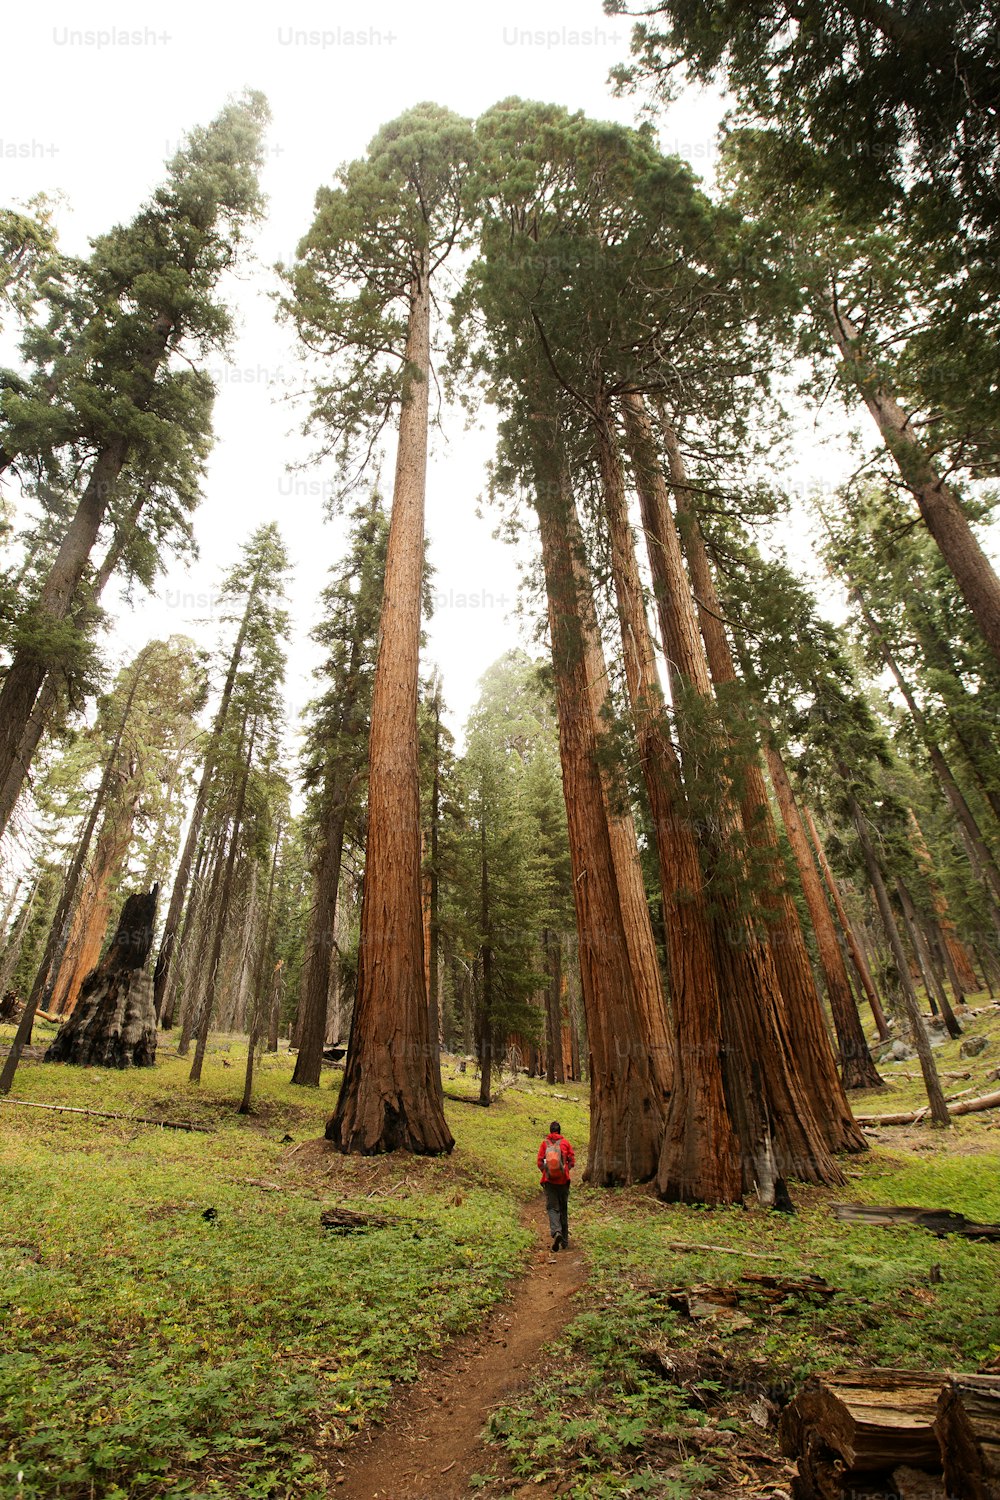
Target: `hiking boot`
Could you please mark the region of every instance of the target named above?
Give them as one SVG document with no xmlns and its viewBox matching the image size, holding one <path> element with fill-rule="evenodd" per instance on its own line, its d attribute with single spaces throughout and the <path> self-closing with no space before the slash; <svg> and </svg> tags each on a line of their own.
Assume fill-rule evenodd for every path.
<svg viewBox="0 0 1000 1500">
<path fill-rule="evenodd" d="M 561 1246 L 563 1250 L 569 1250 L 569 1237 L 568 1232 L 564 1232 L 561 1236 Z"/>
<path fill-rule="evenodd" d="M 562 1239 L 560 1235 L 553 1236 L 551 1250 L 553 1253 L 558 1252 L 562 1247 Z"/>
</svg>

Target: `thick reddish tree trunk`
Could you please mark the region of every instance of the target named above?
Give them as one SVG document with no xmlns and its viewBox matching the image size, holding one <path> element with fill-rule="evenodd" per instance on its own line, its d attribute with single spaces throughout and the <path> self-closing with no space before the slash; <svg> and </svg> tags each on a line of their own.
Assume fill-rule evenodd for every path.
<svg viewBox="0 0 1000 1500">
<path fill-rule="evenodd" d="M 642 774 L 650 805 L 661 879 L 675 1036 L 676 1067 L 658 1176 L 660 1194 L 673 1201 L 738 1202 L 744 1186 L 739 1139 L 728 1111 L 723 1072 L 724 1032 L 713 948 L 713 937 L 692 818 L 688 816 L 677 758 L 670 739 L 628 515 L 622 467 L 610 418 L 606 414 L 596 433 L 602 473 L 604 512 L 623 648 L 626 681 Z"/>
<path fill-rule="evenodd" d="M 816 858 L 848 949 L 860 985 L 868 1001 L 881 1042 L 887 1040 L 890 1034 L 884 1011 L 874 983 L 866 956 L 859 943 L 852 924 L 843 903 L 837 883 L 829 863 L 812 814 L 808 807 L 803 807 L 804 819 L 809 831 Z"/>
<path fill-rule="evenodd" d="M 846 1089 L 875 1088 L 883 1085 L 874 1063 L 863 1031 L 833 922 L 782 757 L 775 747 L 768 746 L 767 756 L 772 782 L 798 868 L 803 891 L 810 914 L 838 1040 L 843 1081 Z"/>
<path fill-rule="evenodd" d="M 672 1039 L 640 857 L 634 818 L 614 781 L 604 753 L 606 716 L 611 708 L 609 679 L 576 506 L 570 493 L 568 500 L 567 534 L 576 576 L 577 596 L 580 602 L 584 657 L 599 748 L 598 758 L 604 785 L 608 829 L 628 949 L 644 1019 L 647 1044 L 664 1091 L 669 1093 L 672 1077 Z"/>
<path fill-rule="evenodd" d="M 785 1175 L 816 1182 L 835 1183 L 844 1180 L 826 1142 L 795 1059 L 774 964 L 768 950 L 723 879 L 714 905 L 714 948 L 721 1006 L 729 1114 L 736 1126 L 742 1149 L 741 1167 L 746 1185 L 755 1184 L 765 1201 L 781 1199 Z M 711 704 L 712 688 L 678 536 L 642 397 L 626 397 L 624 403 L 627 439 L 638 489 L 664 648 L 685 692 Z M 743 830 L 730 791 L 723 787 L 719 801 L 721 826 L 704 831 L 701 853 L 712 871 L 739 860 Z M 678 732 L 682 738 L 691 731 L 684 714 L 678 714 Z M 697 755 L 696 743 L 686 748 Z"/>
<path fill-rule="evenodd" d="M 423 573 L 431 296 L 426 252 L 412 286 L 393 501 L 388 539 L 380 637 L 372 700 L 369 763 L 368 824 L 356 999 L 342 1089 L 326 1133 L 343 1151 L 369 1154 L 400 1149 L 426 1154 L 449 1152 L 455 1144 L 445 1119 L 437 1044 L 431 1042 L 425 974 L 422 913 L 417 703 Z"/>
<path fill-rule="evenodd" d="M 589 1071 L 591 1106 L 587 1180 L 603 1186 L 650 1179 L 656 1172 L 665 1116 L 662 1059 L 650 1051 L 649 1018 L 642 974 L 629 941 L 629 922 L 623 910 L 599 758 L 599 738 L 588 665 L 586 606 L 580 584 L 581 561 L 570 541 L 573 507 L 555 423 L 539 417 L 536 438 L 536 501 L 545 577 L 558 714 L 560 753 L 578 935 L 578 956 L 590 1054 Z"/>
<path fill-rule="evenodd" d="M 858 329 L 835 305 L 831 312 L 833 336 L 849 372 L 882 435 L 904 481 L 914 497 L 926 527 L 937 544 L 989 648 L 1000 662 L 1000 582 L 973 532 L 959 500 L 916 437 L 911 420 L 881 382 L 862 349 Z"/>
<path fill-rule="evenodd" d="M 768 944 L 778 978 L 795 1055 L 812 1098 L 827 1101 L 829 1107 L 816 1112 L 831 1151 L 860 1151 L 868 1148 L 863 1134 L 853 1118 L 833 1057 L 806 945 L 781 853 L 760 759 L 756 754 L 744 759 L 740 767 L 742 818 L 747 838 L 756 848 L 767 882 L 759 898 L 767 920 Z M 677 437 L 669 423 L 663 420 L 663 432 L 683 548 L 686 557 L 711 676 L 717 692 L 736 684 L 739 680 L 705 540 L 687 482 Z"/>
</svg>

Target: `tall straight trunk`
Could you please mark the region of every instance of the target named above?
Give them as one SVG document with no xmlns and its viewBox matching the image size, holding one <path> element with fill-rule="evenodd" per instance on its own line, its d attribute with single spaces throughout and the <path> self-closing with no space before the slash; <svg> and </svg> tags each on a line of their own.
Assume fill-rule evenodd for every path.
<svg viewBox="0 0 1000 1500">
<path fill-rule="evenodd" d="M 813 1182 L 835 1183 L 843 1180 L 817 1119 L 788 1032 L 777 974 L 769 950 L 723 881 L 723 893 L 714 899 L 713 944 L 725 1043 L 724 1064 L 730 1116 L 738 1122 L 744 1183 L 755 1181 L 765 1201 L 788 1202 L 782 1179 L 788 1174 Z M 626 437 L 637 485 L 664 648 L 681 684 L 681 697 L 692 693 L 708 705 L 712 699 L 711 683 L 679 539 L 643 398 L 629 396 L 624 401 Z M 703 852 L 713 873 L 722 857 L 737 857 L 743 833 L 731 794 L 724 789 L 720 803 L 722 826 L 704 831 Z M 678 1141 L 666 1136 L 664 1150 L 670 1154 L 661 1167 L 661 1184 L 681 1175 Z M 689 728 L 682 712 L 677 719 L 683 747 Z"/>
<path fill-rule="evenodd" d="M 819 998 L 797 910 L 790 889 L 760 761 L 755 753 L 740 766 L 743 828 L 762 861 L 767 882 L 759 898 L 767 920 L 768 944 L 778 979 L 794 1050 L 813 1099 L 828 1101 L 828 1107 L 817 1113 L 831 1150 L 866 1150 L 865 1138 L 853 1118 L 831 1050 Z M 661 413 L 661 427 L 675 499 L 680 535 L 698 611 L 698 617 L 712 681 L 717 691 L 738 684 L 739 677 L 723 621 L 722 609 L 707 548 L 686 476 L 676 433 Z"/>
<path fill-rule="evenodd" d="M 838 885 L 828 860 L 811 811 L 808 807 L 803 807 L 802 812 L 809 831 L 819 867 L 823 875 L 827 890 L 842 931 L 859 983 L 866 997 L 874 1019 L 880 1041 L 886 1041 L 890 1034 L 884 1011 L 873 980 L 868 962 L 843 903 Z"/>
<path fill-rule="evenodd" d="M 994 901 L 1000 901 L 1000 869 L 985 842 L 977 821 L 963 794 L 927 720 L 917 702 L 912 688 L 905 676 L 880 624 L 873 614 L 857 584 L 851 579 L 850 592 L 903 698 L 918 735 L 923 743 L 932 767 L 967 842 L 973 866 L 987 883 Z"/>
<path fill-rule="evenodd" d="M 258 569 L 251 584 L 231 656 L 219 705 L 211 729 L 192 813 L 174 883 L 161 937 L 154 973 L 154 1000 L 157 1016 L 161 1015 L 168 990 L 177 934 L 180 926 L 193 864 L 200 837 L 208 796 L 216 765 L 219 743 L 227 722 L 234 687 L 247 635 L 256 605 L 260 574 Z"/>
<path fill-rule="evenodd" d="M 633 815 L 623 800 L 602 755 L 598 756 L 605 793 L 605 810 L 627 946 L 643 1016 L 647 1045 L 665 1095 L 672 1086 L 672 1033 L 664 993 Z M 607 716 L 612 708 L 609 678 L 576 505 L 568 491 L 567 537 L 570 545 L 580 609 L 584 659 L 600 753 Z"/>
<path fill-rule="evenodd" d="M 642 774 L 650 804 L 662 886 L 675 1040 L 676 1067 L 658 1173 L 658 1188 L 662 1196 L 679 1201 L 728 1202 L 739 1200 L 745 1187 L 738 1122 L 733 1119 L 725 1074 L 726 1032 L 700 860 L 665 714 L 628 515 L 621 462 L 609 416 L 597 428 L 598 452 L 602 470 L 603 502 L 623 648 L 626 680 Z"/>
<path fill-rule="evenodd" d="M 909 808 L 907 812 L 908 823 L 911 831 L 910 840 L 918 863 L 931 895 L 936 928 L 941 942 L 943 957 L 954 987 L 957 1003 L 964 1003 L 965 991 L 973 991 L 979 987 L 963 947 L 958 938 L 944 891 L 934 875 L 933 862 L 919 822 L 913 809 Z"/>
<path fill-rule="evenodd" d="M 587 1180 L 604 1186 L 650 1179 L 656 1172 L 665 1115 L 662 1057 L 651 1055 L 648 1004 L 622 904 L 599 756 L 599 731 L 593 701 L 580 559 L 571 542 L 572 501 L 555 423 L 540 417 L 535 438 L 536 506 L 539 524 L 558 715 L 560 753 L 578 939 L 580 977 L 588 1037 L 591 1112 Z"/>
<path fill-rule="evenodd" d="M 232 897 L 236 861 L 257 730 L 257 721 L 255 717 L 250 729 L 240 784 L 233 813 L 230 837 L 222 878 L 219 906 L 215 919 L 213 945 L 207 968 L 207 983 L 197 1035 L 195 1054 L 189 1076 L 189 1082 L 200 1082 L 204 1058 L 215 1002 L 222 949 L 227 930 L 227 917 Z"/>
<path fill-rule="evenodd" d="M 541 934 L 548 980 L 545 993 L 546 999 L 546 1079 L 549 1084 L 564 1083 L 565 1079 L 562 1034 L 562 982 L 561 945 L 557 934 L 546 928 Z"/>
<path fill-rule="evenodd" d="M 915 436 L 911 420 L 886 389 L 861 349 L 859 331 L 835 305 L 831 313 L 833 336 L 849 372 L 882 435 L 906 485 L 914 497 L 925 524 L 938 547 L 982 633 L 985 642 L 1000 663 L 1000 582 L 974 534 L 958 497 Z"/>
<path fill-rule="evenodd" d="M 876 1069 L 863 1031 L 833 922 L 783 760 L 778 750 L 769 744 L 766 752 L 772 782 L 798 868 L 803 891 L 809 911 L 837 1035 L 844 1086 L 848 1089 L 881 1087 L 883 1082 Z"/>
<path fill-rule="evenodd" d="M 881 919 L 899 977 L 903 1001 L 913 1041 L 919 1060 L 933 1120 L 945 1129 L 951 1126 L 951 1119 L 944 1098 L 936 1067 L 910 975 L 908 963 L 892 910 L 882 870 L 873 845 L 864 814 L 852 792 L 849 801 L 852 819 L 857 832 L 867 872 L 874 891 Z M 850 784 L 849 773 L 844 765 L 839 770 L 846 783 Z"/>
<path fill-rule="evenodd" d="M 490 1105 L 495 1040 L 494 1021 L 493 953 L 491 938 L 489 867 L 487 852 L 487 831 L 485 816 L 481 820 L 480 928 L 482 933 L 481 964 L 482 987 L 477 1041 L 480 1073 L 480 1085 L 479 1104 L 485 1107 Z"/>
<path fill-rule="evenodd" d="M 440 1049 L 441 1041 L 440 976 L 440 899 L 439 876 L 440 797 L 441 701 L 440 686 L 436 684 L 433 701 L 434 721 L 433 750 L 433 769 L 430 817 L 430 866 L 428 874 L 428 980 L 430 1016 L 430 1031 L 432 1044 Z"/>
<path fill-rule="evenodd" d="M 331 962 L 338 891 L 340 879 L 349 790 L 343 783 L 344 773 L 341 769 L 341 785 L 333 787 L 332 798 L 324 820 L 319 861 L 315 873 L 314 900 L 309 922 L 303 967 L 301 1021 L 298 1052 L 292 1079 L 293 1083 L 315 1087 L 320 1083 L 327 1024 Z"/>
<path fill-rule="evenodd" d="M 39 888 L 40 879 L 36 878 L 23 902 L 5 946 L 2 963 L 0 967 L 0 1003 L 6 995 L 19 961 L 27 928 Z"/>
<path fill-rule="evenodd" d="M 272 1054 L 278 1052 L 281 999 L 283 987 L 283 959 L 279 959 L 276 963 L 272 975 L 272 984 L 268 1018 L 267 1051 Z"/>
<path fill-rule="evenodd" d="M 436 1037 L 431 1044 L 422 926 L 417 698 L 424 553 L 424 505 L 426 484 L 431 296 L 428 253 L 423 250 L 411 287 L 404 382 L 370 727 L 367 840 L 355 1006 L 342 1087 L 325 1134 L 343 1151 L 371 1154 L 400 1149 L 423 1154 L 448 1153 L 455 1144 L 445 1118 Z"/>
<path fill-rule="evenodd" d="M 162 994 L 162 1007 L 159 1017 L 159 1024 L 163 1030 L 171 1030 L 174 1026 L 178 995 L 181 989 L 181 972 L 186 969 L 184 962 L 189 934 L 194 931 L 196 915 L 203 903 L 201 898 L 206 870 L 210 867 L 213 843 L 203 824 L 202 831 L 194 864 L 190 898 L 185 909 L 178 934 L 177 947 L 179 962 L 171 965 L 167 982 Z"/>
<path fill-rule="evenodd" d="M 215 914 L 218 910 L 225 857 L 225 837 L 228 826 L 221 821 L 206 849 L 202 878 L 195 887 L 185 915 L 184 932 L 185 943 L 179 967 L 183 966 L 183 989 L 180 1008 L 180 1033 L 177 1044 L 178 1056 L 186 1056 L 199 1022 L 201 1001 L 204 993 L 207 976 L 205 965 L 199 960 L 209 947 Z"/>
<path fill-rule="evenodd" d="M 928 997 L 934 996 L 949 1035 L 954 1039 L 962 1035 L 962 1030 L 952 1009 L 942 979 L 935 966 L 933 955 L 921 927 L 921 921 L 911 894 L 904 881 L 897 877 L 896 889 L 908 937 L 923 978 Z"/>
<path fill-rule="evenodd" d="M 249 1115 L 251 1108 L 255 1054 L 261 1036 L 269 1019 L 270 997 L 263 994 L 263 980 L 270 941 L 273 897 L 282 831 L 282 818 L 278 815 L 268 887 L 263 914 L 261 938 L 255 970 L 251 998 L 253 1009 L 243 1093 L 237 1113 Z"/>
<path fill-rule="evenodd" d="M 132 681 L 110 751 L 105 761 L 100 783 L 75 852 L 53 920 L 45 952 L 19 1023 L 15 1037 L 0 1077 L 0 1096 L 9 1093 L 24 1046 L 30 1042 L 35 1014 L 49 978 L 53 962 L 63 940 L 68 920 L 96 826 L 106 804 L 123 735 L 130 716 L 140 680 L 144 653 L 139 653 Z"/>
</svg>

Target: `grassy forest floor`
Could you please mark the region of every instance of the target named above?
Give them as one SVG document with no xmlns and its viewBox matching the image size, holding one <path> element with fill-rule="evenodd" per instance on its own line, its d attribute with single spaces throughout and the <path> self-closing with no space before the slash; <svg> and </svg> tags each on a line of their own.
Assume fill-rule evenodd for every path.
<svg viewBox="0 0 1000 1500">
<path fill-rule="evenodd" d="M 329 1070 L 319 1091 L 292 1088 L 287 1054 L 264 1058 L 250 1120 L 237 1116 L 245 1051 L 238 1038 L 214 1037 L 200 1087 L 187 1083 L 188 1064 L 164 1051 L 155 1069 L 122 1074 L 24 1061 L 11 1099 L 198 1122 L 212 1133 L 192 1133 L 0 1104 L 0 1494 L 13 1497 L 303 1497 L 336 1494 L 353 1438 L 383 1415 L 395 1386 L 447 1361 L 454 1336 L 475 1337 L 514 1279 L 538 1264 L 536 1145 L 554 1112 L 574 1145 L 586 1144 L 586 1089 L 520 1080 L 487 1111 L 449 1100 L 448 1116 L 458 1147 L 449 1160 L 343 1158 L 318 1143 L 339 1074 Z M 925 1124 L 874 1130 L 869 1154 L 846 1160 L 847 1186 L 833 1193 L 794 1186 L 797 1215 L 665 1207 L 644 1190 L 573 1190 L 572 1225 L 588 1279 L 567 1301 L 564 1333 L 545 1348 L 532 1382 L 491 1414 L 473 1489 L 488 1495 L 781 1496 L 790 1471 L 778 1454 L 774 1416 L 808 1371 L 857 1363 L 974 1369 L 1000 1356 L 999 1247 L 925 1233 L 837 1223 L 830 1204 L 845 1200 L 956 1209 L 977 1220 L 1000 1221 L 1000 1110 L 958 1119 L 947 1134 Z M 972 1075 L 945 1088 L 988 1093 L 1000 1056 L 1000 1008 L 966 1020 L 966 1034 L 988 1034 L 989 1049 L 967 1062 L 952 1041 L 935 1052 L 941 1070 Z M 917 1062 L 883 1065 L 889 1089 L 855 1098 L 857 1112 L 893 1111 L 923 1101 Z M 321 1228 L 320 1211 L 337 1203 L 380 1213 L 390 1225 L 343 1237 Z M 780 1291 L 747 1276 L 825 1277 L 829 1290 Z M 472 1093 L 475 1081 L 445 1068 L 447 1091 Z M 712 1289 L 690 1304 L 691 1288 Z"/>
</svg>

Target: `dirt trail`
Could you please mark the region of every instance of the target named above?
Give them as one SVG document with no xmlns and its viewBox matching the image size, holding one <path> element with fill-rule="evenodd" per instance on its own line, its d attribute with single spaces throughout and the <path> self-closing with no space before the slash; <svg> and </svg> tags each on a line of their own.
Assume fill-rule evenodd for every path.
<svg viewBox="0 0 1000 1500">
<path fill-rule="evenodd" d="M 583 1256 L 575 1249 L 551 1255 L 548 1236 L 540 1232 L 544 1216 L 541 1201 L 522 1217 L 540 1234 L 528 1273 L 516 1286 L 512 1299 L 496 1308 L 478 1332 L 461 1337 L 449 1347 L 441 1369 L 427 1371 L 416 1385 L 397 1396 L 387 1412 L 386 1424 L 359 1438 L 336 1476 L 330 1494 L 355 1500 L 459 1500 L 468 1495 L 469 1475 L 484 1469 L 489 1461 L 480 1437 L 490 1411 L 530 1382 L 541 1347 L 556 1336 L 576 1313 L 575 1294 L 587 1278 Z"/>
</svg>

